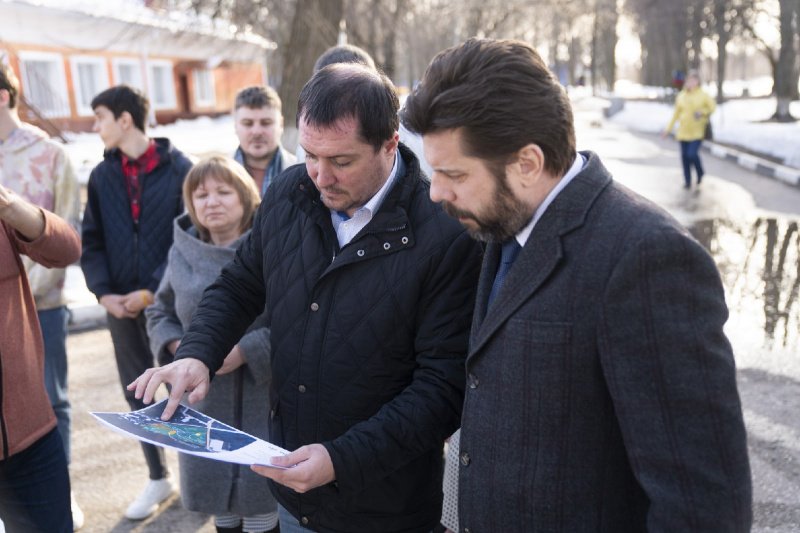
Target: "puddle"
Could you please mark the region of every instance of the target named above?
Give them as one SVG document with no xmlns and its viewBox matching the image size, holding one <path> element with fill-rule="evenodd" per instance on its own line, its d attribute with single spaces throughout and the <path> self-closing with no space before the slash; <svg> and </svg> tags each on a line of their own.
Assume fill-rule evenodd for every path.
<svg viewBox="0 0 800 533">
<path fill-rule="evenodd" d="M 725 330 L 733 344 L 739 366 L 753 366 L 800 378 L 800 284 L 800 233 L 797 220 L 789 218 L 763 217 L 742 221 L 718 218 L 695 221 L 688 228 L 714 257 L 724 283 L 730 316 Z"/>
</svg>

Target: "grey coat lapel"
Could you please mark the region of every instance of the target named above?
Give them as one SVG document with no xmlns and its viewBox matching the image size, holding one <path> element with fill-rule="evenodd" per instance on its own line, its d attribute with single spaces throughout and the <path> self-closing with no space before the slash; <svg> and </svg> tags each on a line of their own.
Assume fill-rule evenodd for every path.
<svg viewBox="0 0 800 533">
<path fill-rule="evenodd" d="M 506 278 L 503 286 L 490 308 L 486 310 L 486 304 L 496 272 L 501 245 L 490 242 L 485 252 L 479 284 L 470 342 L 470 351 L 468 359 L 477 353 L 500 327 L 536 292 L 556 268 L 563 258 L 562 237 L 583 224 L 592 205 L 601 192 L 611 181 L 611 177 L 593 152 L 583 152 L 588 160 L 584 168 L 562 192 L 558 195 L 538 222 Z"/>
</svg>

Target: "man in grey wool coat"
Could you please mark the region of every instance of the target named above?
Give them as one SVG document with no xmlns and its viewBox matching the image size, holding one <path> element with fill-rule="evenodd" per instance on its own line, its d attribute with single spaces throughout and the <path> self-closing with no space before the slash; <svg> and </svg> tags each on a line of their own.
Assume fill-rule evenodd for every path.
<svg viewBox="0 0 800 533">
<path fill-rule="evenodd" d="M 437 55 L 407 102 L 401 118 L 408 129 L 423 135 L 426 158 L 433 168 L 430 194 L 475 237 L 488 242 L 480 277 L 466 365 L 467 381 L 459 451 L 459 529 L 464 532 L 510 532 L 749 531 L 751 523 L 751 484 L 746 439 L 731 347 L 722 330 L 728 315 L 719 274 L 710 256 L 675 220 L 658 207 L 613 181 L 596 153 L 576 152 L 572 113 L 567 96 L 533 48 L 522 42 L 472 39 Z"/>
</svg>

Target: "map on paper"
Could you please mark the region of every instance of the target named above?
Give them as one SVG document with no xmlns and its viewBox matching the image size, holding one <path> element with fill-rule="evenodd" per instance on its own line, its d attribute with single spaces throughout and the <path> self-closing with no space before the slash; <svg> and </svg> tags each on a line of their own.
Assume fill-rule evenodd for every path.
<svg viewBox="0 0 800 533">
<path fill-rule="evenodd" d="M 116 431 L 144 442 L 185 453 L 216 460 L 247 465 L 255 465 L 271 466 L 270 459 L 276 456 L 287 455 L 288 451 L 225 424 L 202 413 L 180 404 L 169 421 L 163 421 L 160 417 L 166 405 L 167 399 L 148 407 L 134 412 L 90 412 L 98 421 Z"/>
</svg>

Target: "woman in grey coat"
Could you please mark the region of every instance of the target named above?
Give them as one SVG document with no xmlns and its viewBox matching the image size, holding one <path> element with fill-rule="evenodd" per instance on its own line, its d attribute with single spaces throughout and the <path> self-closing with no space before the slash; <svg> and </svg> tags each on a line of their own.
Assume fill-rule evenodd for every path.
<svg viewBox="0 0 800 533">
<path fill-rule="evenodd" d="M 195 165 L 187 175 L 183 187 L 183 197 L 188 213 L 177 218 L 174 223 L 174 241 L 169 253 L 167 267 L 153 304 L 146 309 L 147 327 L 152 349 L 161 364 L 171 361 L 205 288 L 215 280 L 224 265 L 233 259 L 236 248 L 249 232 L 259 200 L 259 194 L 252 179 L 240 165 L 225 157 L 213 156 Z M 182 502 L 187 509 L 215 515 L 217 532 L 261 532 L 277 530 L 277 507 L 268 485 L 268 480 L 243 466 L 181 454 L 179 458 Z M 222 368 L 218 371 L 213 388 L 204 400 L 192 406 L 223 422 L 268 441 L 269 383 L 271 378 L 269 330 L 257 320 L 226 358 Z"/>
</svg>

